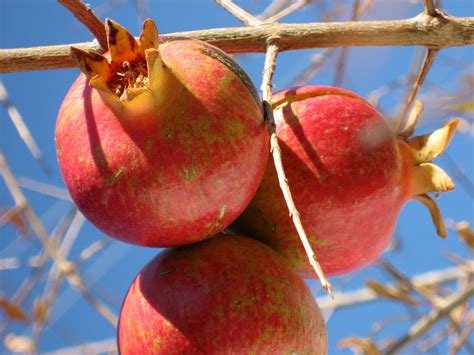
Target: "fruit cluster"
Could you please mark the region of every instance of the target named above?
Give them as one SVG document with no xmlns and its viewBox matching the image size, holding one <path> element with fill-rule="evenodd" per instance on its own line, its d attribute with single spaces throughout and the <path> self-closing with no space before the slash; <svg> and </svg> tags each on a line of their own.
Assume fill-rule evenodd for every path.
<svg viewBox="0 0 474 355">
<path fill-rule="evenodd" d="M 148 19 L 138 40 L 117 23 L 107 19 L 108 52 L 103 55 L 74 48 L 70 51 L 83 72 L 70 89 L 59 112 L 56 130 L 56 144 L 59 163 L 68 190 L 80 210 L 96 226 L 110 236 L 126 242 L 148 247 L 176 247 L 162 252 L 140 272 L 130 287 L 122 308 L 118 333 L 118 344 L 122 354 L 271 353 L 326 354 L 327 338 L 324 321 L 316 303 L 302 277 L 314 277 L 280 191 L 275 169 L 268 157 L 269 137 L 260 99 L 254 86 L 244 71 L 222 51 L 204 42 L 183 38 L 159 39 L 155 24 Z M 374 261 L 388 244 L 402 206 L 412 197 L 428 205 L 440 235 L 446 234 L 437 205 L 426 193 L 448 191 L 455 185 L 440 168 L 431 163 L 448 145 L 456 126 L 455 121 L 430 134 L 413 138 L 407 132 L 395 133 L 381 115 L 363 99 L 344 89 L 311 86 L 285 90 L 275 95 L 273 105 L 283 160 L 293 195 L 311 242 L 327 275 L 350 272 Z M 229 226 L 235 235 L 223 235 L 222 231 Z"/>
</svg>

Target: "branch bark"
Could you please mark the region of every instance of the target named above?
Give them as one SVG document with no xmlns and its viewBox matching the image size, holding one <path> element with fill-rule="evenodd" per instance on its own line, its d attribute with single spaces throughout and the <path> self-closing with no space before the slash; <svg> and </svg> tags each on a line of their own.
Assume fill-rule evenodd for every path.
<svg viewBox="0 0 474 355">
<path fill-rule="evenodd" d="M 339 22 L 292 24 L 267 23 L 254 27 L 224 28 L 174 33 L 169 36 L 183 36 L 203 40 L 212 44 L 229 53 L 260 52 L 265 52 L 267 39 L 271 37 L 280 37 L 280 51 L 314 48 L 353 46 L 409 46 L 418 45 L 433 48 L 444 48 L 456 46 L 474 45 L 474 17 L 461 18 L 446 15 L 433 17 L 423 13 L 413 18 L 390 21 L 373 21 Z M 67 68 L 76 66 L 69 56 L 69 48 L 73 46 L 90 50 L 101 51 L 100 45 L 96 42 L 88 42 L 65 45 L 0 50 L 0 73 Z"/>
</svg>

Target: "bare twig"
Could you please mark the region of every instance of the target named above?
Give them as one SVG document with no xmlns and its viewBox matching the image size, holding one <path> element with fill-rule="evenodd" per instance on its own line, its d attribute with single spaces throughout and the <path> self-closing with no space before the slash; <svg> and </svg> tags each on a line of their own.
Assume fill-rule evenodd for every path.
<svg viewBox="0 0 474 355">
<path fill-rule="evenodd" d="M 388 347 L 385 351 L 387 355 L 392 354 L 396 354 L 426 332 L 434 325 L 443 318 L 447 317 L 454 309 L 468 301 L 470 297 L 474 296 L 474 286 L 470 286 L 467 290 L 453 296 L 451 300 L 443 307 L 435 310 L 422 318 L 412 326 L 406 335 Z"/>
<path fill-rule="evenodd" d="M 45 173 L 49 173 L 50 170 L 45 160 L 41 151 L 36 143 L 27 126 L 24 122 L 19 112 L 14 105 L 10 102 L 7 91 L 0 79 L 0 102 L 7 110 L 9 116 L 14 125 L 23 141 L 26 145 L 33 156 L 38 162 Z"/>
<path fill-rule="evenodd" d="M 429 15 L 435 17 L 433 16 L 437 16 L 437 12 L 433 2 L 433 0 L 424 0 L 425 12 Z"/>
<path fill-rule="evenodd" d="M 331 285 L 325 276 L 323 271 L 309 242 L 301 221 L 299 213 L 294 203 L 283 166 L 282 162 L 281 151 L 278 141 L 271 103 L 272 93 L 272 80 L 276 64 L 276 57 L 278 53 L 279 45 L 279 37 L 271 37 L 268 41 L 268 47 L 266 53 L 261 90 L 262 90 L 262 97 L 265 113 L 269 128 L 270 134 L 270 148 L 273 158 L 280 186 L 291 217 L 308 257 L 310 263 L 314 269 L 324 289 L 333 297 Z"/>
<path fill-rule="evenodd" d="M 44 183 L 24 177 L 18 177 L 17 180 L 19 186 L 25 189 L 39 193 L 43 195 L 52 197 L 60 200 L 72 202 L 72 200 L 67 190 L 54 185 Z"/>
<path fill-rule="evenodd" d="M 261 21 L 237 5 L 232 2 L 232 0 L 214 0 L 214 2 L 221 6 L 236 18 L 245 24 L 249 26 L 258 26 L 261 22 Z"/>
<path fill-rule="evenodd" d="M 266 19 L 285 9 L 286 6 L 293 0 L 273 0 L 265 9 L 262 13 L 256 16 L 258 19 L 262 20 Z"/>
<path fill-rule="evenodd" d="M 303 85 L 307 83 L 312 78 L 317 74 L 324 64 L 326 59 L 336 51 L 336 48 L 328 48 L 319 53 L 315 54 L 312 58 L 312 62 L 310 64 L 294 81 L 294 85 L 298 86 L 299 85 Z"/>
<path fill-rule="evenodd" d="M 210 43 L 229 53 L 260 52 L 266 52 L 266 42 L 269 37 L 276 36 L 280 38 L 280 51 L 313 48 L 352 46 L 409 46 L 418 45 L 433 48 L 444 48 L 456 46 L 474 45 L 474 18 L 443 17 L 444 21 L 434 18 L 423 13 L 411 19 L 388 21 L 369 21 L 290 24 L 269 23 L 254 27 L 226 28 L 202 30 L 169 34 L 175 36 L 183 36 L 199 39 Z M 0 73 L 75 67 L 76 63 L 69 57 L 69 50 L 71 46 L 90 50 L 101 51 L 101 47 L 95 42 L 54 46 L 11 49 L 0 49 Z"/>
<path fill-rule="evenodd" d="M 427 52 L 418 76 L 413 86 L 410 94 L 405 104 L 402 112 L 398 118 L 397 132 L 401 132 L 405 126 L 406 118 L 417 95 L 420 89 L 423 84 L 428 72 L 431 67 L 434 60 L 440 49 L 436 49 L 428 48 Z"/>
<path fill-rule="evenodd" d="M 105 28 L 103 23 L 96 16 L 92 10 L 89 5 L 85 4 L 80 0 L 57 0 L 60 4 L 67 8 L 80 22 L 86 26 L 89 30 L 96 38 L 101 47 L 105 49 L 107 48 L 107 38 Z"/>
<path fill-rule="evenodd" d="M 282 9 L 282 10 L 275 14 L 269 17 L 264 20 L 266 22 L 275 22 L 289 15 L 295 11 L 305 6 L 311 2 L 311 0 L 297 0 L 297 1 L 287 7 Z"/>
</svg>

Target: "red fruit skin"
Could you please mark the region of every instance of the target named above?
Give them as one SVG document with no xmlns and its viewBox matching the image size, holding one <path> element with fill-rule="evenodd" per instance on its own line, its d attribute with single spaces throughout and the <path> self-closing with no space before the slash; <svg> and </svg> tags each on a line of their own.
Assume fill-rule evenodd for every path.
<svg viewBox="0 0 474 355">
<path fill-rule="evenodd" d="M 67 187 L 73 199 L 83 214 L 94 224 L 108 235 L 129 243 L 154 247 L 176 246 L 194 242 L 211 237 L 231 223 L 249 203 L 262 178 L 268 154 L 268 135 L 258 97 L 249 79 L 243 74 L 242 79 L 234 73 L 238 68 L 216 48 L 199 41 L 177 39 L 159 44 L 163 62 L 172 72 L 174 86 L 161 87 L 162 102 L 152 109 L 145 105 L 134 107 L 133 114 L 125 112 L 118 116 L 103 100 L 97 90 L 90 88 L 84 75 L 80 75 L 68 93 L 59 112 L 56 130 L 56 143 L 59 164 Z"/>
<path fill-rule="evenodd" d="M 283 258 L 264 244 L 244 236 L 220 236 L 200 243 L 165 251 L 153 259 L 138 275 L 130 287 L 122 307 L 118 329 L 118 346 L 121 354 L 291 354 L 327 354 L 327 336 L 324 321 L 316 303 L 305 283 L 290 267 Z"/>
<path fill-rule="evenodd" d="M 282 160 L 294 201 L 311 244 L 326 275 L 337 275 L 356 270 L 377 259 L 389 242 L 400 210 L 407 199 L 406 172 L 397 140 L 382 115 L 361 98 L 350 92 L 337 88 L 317 86 L 307 86 L 283 91 L 276 94 L 273 101 L 276 107 L 283 102 L 291 102 L 282 109 L 283 115 L 279 115 L 276 108 L 277 133 L 282 151 Z M 315 273 L 309 263 L 306 254 L 290 217 L 278 183 L 273 161 L 269 161 L 262 183 L 250 205 L 233 226 L 239 231 L 257 237 L 283 254 L 303 277 L 316 278 Z"/>
</svg>

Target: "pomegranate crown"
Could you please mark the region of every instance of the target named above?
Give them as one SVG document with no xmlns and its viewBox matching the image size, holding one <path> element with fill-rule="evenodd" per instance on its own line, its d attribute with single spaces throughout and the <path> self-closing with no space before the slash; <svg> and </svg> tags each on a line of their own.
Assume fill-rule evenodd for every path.
<svg viewBox="0 0 474 355">
<path fill-rule="evenodd" d="M 90 85 L 110 100 L 124 102 L 129 101 L 145 91 L 153 91 L 156 84 L 156 78 L 162 67 L 161 59 L 158 51 L 159 39 L 157 27 L 152 19 L 145 19 L 140 37 L 136 40 L 125 28 L 112 20 L 106 19 L 105 24 L 108 46 L 108 55 L 105 56 L 95 52 L 72 47 L 70 49 L 71 56 L 76 62 L 81 70 L 90 81 Z"/>
</svg>

